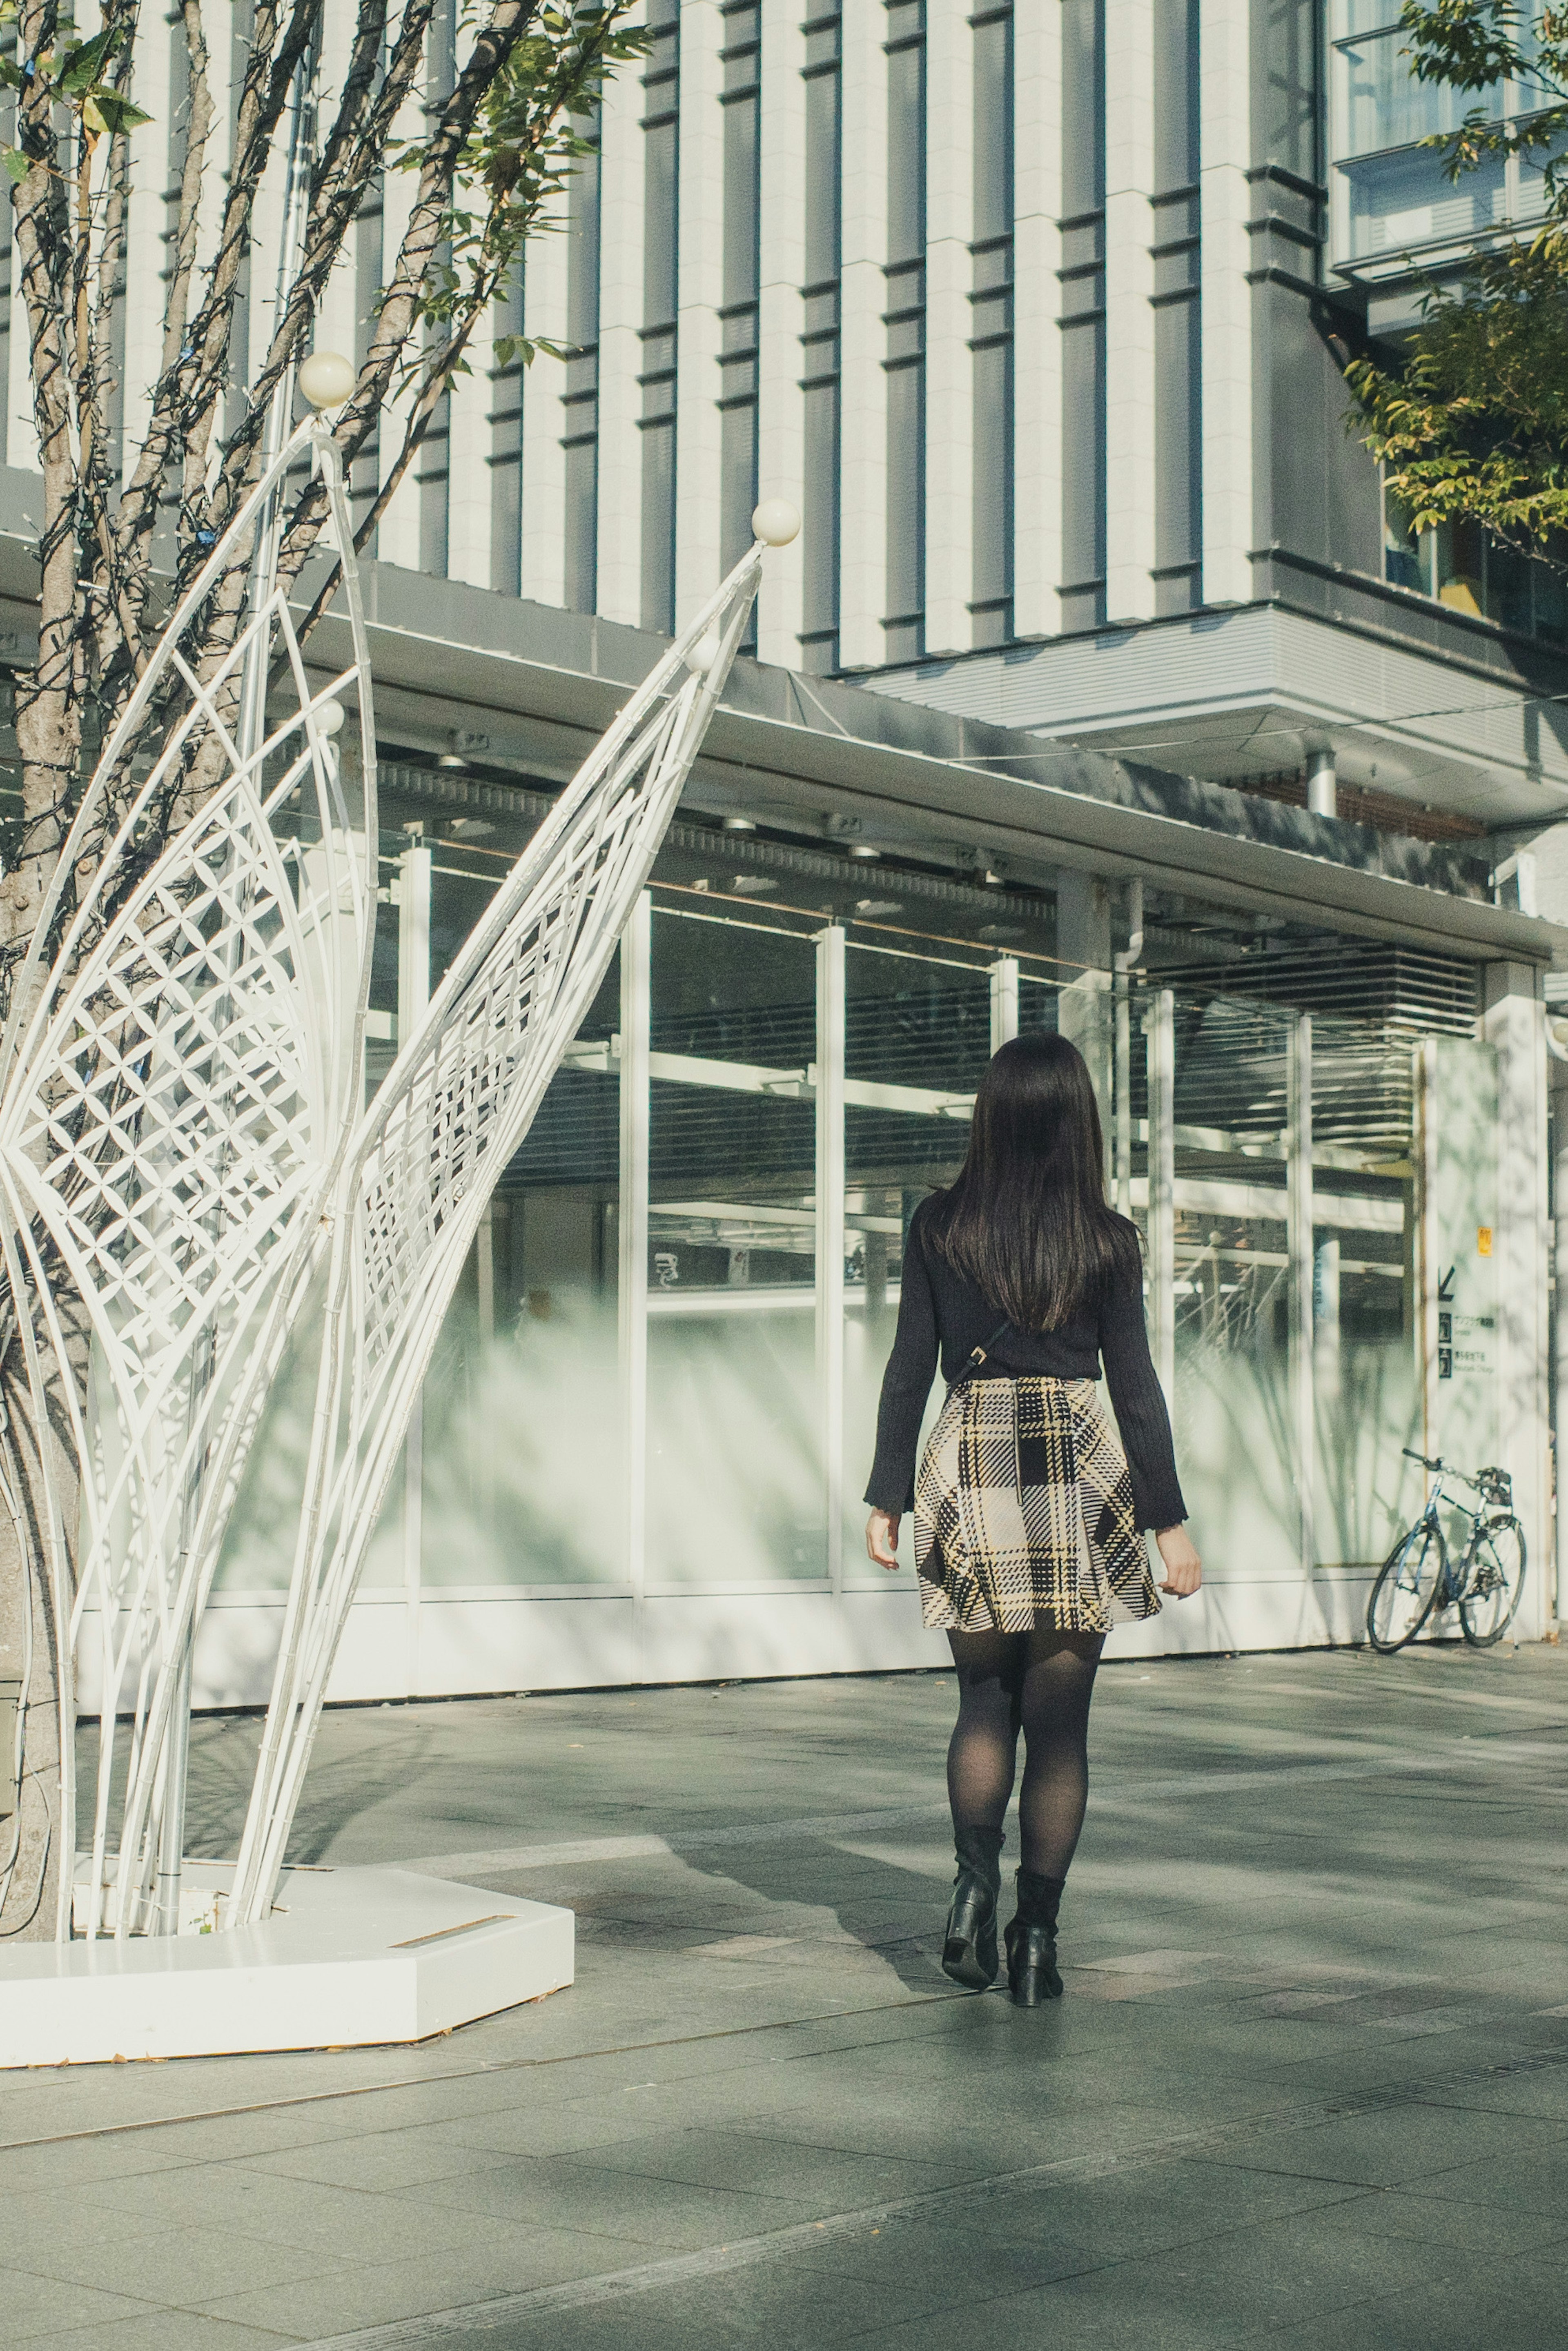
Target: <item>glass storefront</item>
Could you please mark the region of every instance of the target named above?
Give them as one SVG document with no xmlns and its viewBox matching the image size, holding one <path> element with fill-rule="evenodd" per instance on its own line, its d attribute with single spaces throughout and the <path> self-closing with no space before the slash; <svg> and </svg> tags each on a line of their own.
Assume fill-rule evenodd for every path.
<svg viewBox="0 0 1568 2351">
<path fill-rule="evenodd" d="M 1345 1594 L 1385 1554 L 1416 1489 L 1402 1448 L 1419 1440 L 1412 1144 L 1415 1040 L 1400 1029 L 1223 994 L 1170 990 L 1167 1017 L 1174 1065 L 1169 1165 L 1173 1414 L 1187 1492 L 1217 1582 L 1277 1586 L 1253 1599 L 1254 1617 L 1275 1616 L 1281 1642 L 1348 1628 Z"/>
<path fill-rule="evenodd" d="M 379 1626 L 355 1687 L 476 1688 L 907 1664 L 942 1654 L 920 1630 L 907 1534 L 896 1580 L 865 1560 L 862 1494 L 911 1216 L 962 1162 L 975 1089 L 997 1044 L 1012 1034 L 1060 1030 L 1085 1052 L 1103 1106 L 1108 1181 L 1145 1237 L 1148 1318 L 1209 1589 L 1202 1614 L 1156 1619 L 1139 1643 L 1234 1647 L 1349 1637 L 1374 1567 L 1416 1491 L 1400 1449 L 1422 1430 L 1416 1109 L 1423 1034 L 1470 1032 L 1474 980 L 1457 965 L 1411 1008 L 1400 972 L 1247 921 L 1166 909 L 1133 975 L 1058 962 L 1054 893 L 936 876 L 685 822 L 674 830 L 595 1001 L 486 1215 L 431 1368 L 355 1614 Z M 367 1085 L 378 1084 L 397 1042 L 545 810 L 549 797 L 496 786 L 456 788 L 395 768 L 387 802 L 423 812 L 387 830 Z M 277 1589 L 287 1568 L 241 1534 L 222 1578 L 230 1605 Z M 287 1476 L 289 1432 L 281 1426 L 273 1468 Z"/>
<path fill-rule="evenodd" d="M 819 953 L 808 917 L 752 915 L 744 899 L 727 911 L 689 883 L 656 886 L 651 914 L 647 1269 L 646 1589 L 728 1586 L 750 1590 L 830 1578 L 821 1436 L 815 1377 L 818 1249 L 813 1102 Z"/>
</svg>

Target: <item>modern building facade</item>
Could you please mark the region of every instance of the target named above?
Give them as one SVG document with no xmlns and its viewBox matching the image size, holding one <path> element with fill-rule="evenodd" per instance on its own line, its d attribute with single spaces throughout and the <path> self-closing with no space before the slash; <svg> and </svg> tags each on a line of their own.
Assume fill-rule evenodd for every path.
<svg viewBox="0 0 1568 2351">
<path fill-rule="evenodd" d="M 760 491 L 793 498 L 806 527 L 763 590 L 756 644 L 764 660 L 1208 777 L 1294 792 L 1331 762 L 1342 790 L 1405 804 L 1418 832 L 1553 822 L 1568 777 L 1559 715 L 1568 617 L 1559 576 L 1458 530 L 1414 545 L 1346 423 L 1345 357 L 1408 324 L 1429 277 L 1539 210 L 1539 185 L 1516 164 L 1450 185 L 1421 138 L 1457 120 L 1455 99 L 1410 78 L 1392 1 L 1197 0 L 1056 0 L 972 11 L 952 0 L 861 0 L 813 16 L 766 0 L 646 0 L 652 53 L 607 89 L 591 159 L 497 331 L 526 330 L 572 354 L 468 378 L 378 542 L 385 560 L 662 632 L 734 560 Z M 353 349 L 402 223 L 391 184 L 322 314 L 321 337 Z"/>
<path fill-rule="evenodd" d="M 590 158 L 497 329 L 566 345 L 528 369 L 476 367 L 380 528 L 367 584 L 378 673 L 384 901 L 369 1081 L 625 686 L 741 549 L 758 492 L 793 498 L 805 528 L 768 572 L 755 633 L 619 961 L 483 1228 L 340 1666 L 340 1697 L 937 1663 L 911 1586 L 864 1560 L 859 1498 L 909 1214 L 961 1157 L 969 1099 L 997 1040 L 1058 1028 L 1091 1058 L 1105 1113 L 1109 1182 L 1147 1236 L 1150 1318 L 1209 1573 L 1204 1598 L 1133 1635 L 1145 1653 L 1354 1640 L 1374 1569 L 1423 1489 L 1405 1447 L 1509 1466 L 1532 1557 L 1521 1631 L 1556 1623 L 1549 975 L 1567 959 L 1568 855 L 1559 854 L 1568 625 L 1552 574 L 1450 533 L 1414 544 L 1343 421 L 1345 353 L 1409 321 L 1416 277 L 1530 212 L 1529 186 L 1452 193 L 1417 140 L 1441 120 L 1407 82 L 1377 0 L 1323 23 L 1302 0 L 1044 0 L 971 13 L 945 0 L 854 0 L 815 17 L 767 0 L 649 0 L 650 56 L 607 89 Z M 277 1634 L 287 1422 L 263 1459 L 197 1669 L 207 1703 L 254 1701 Z M 321 345 L 361 349 L 404 190 L 389 179 L 318 322 Z M 14 355 L 0 594 L 16 654 L 27 645 L 28 402 Z M 127 320 L 124 431 L 153 363 Z M 133 211 L 133 260 L 162 234 L 151 190 Z M 368 499 L 395 443 L 391 419 L 356 487 Z"/>
</svg>

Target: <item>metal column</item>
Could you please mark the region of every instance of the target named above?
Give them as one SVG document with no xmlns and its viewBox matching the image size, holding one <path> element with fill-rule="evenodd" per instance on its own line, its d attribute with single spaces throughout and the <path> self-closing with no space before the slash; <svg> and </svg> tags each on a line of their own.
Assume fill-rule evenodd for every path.
<svg viewBox="0 0 1568 2351">
<path fill-rule="evenodd" d="M 1334 752 L 1331 749 L 1314 751 L 1308 759 L 1307 804 L 1311 812 L 1333 818 L 1337 816 L 1337 778 Z"/>
<path fill-rule="evenodd" d="M 646 1573 L 646 1448 L 648 1210 L 650 1112 L 651 896 L 645 890 L 639 897 L 622 936 L 619 1076 L 618 1348 L 622 1437 L 624 1575 L 632 1597 L 635 1652 L 642 1671 Z"/>
<path fill-rule="evenodd" d="M 398 1040 L 400 1050 L 413 1035 L 429 1003 L 432 876 L 433 852 L 418 836 L 398 858 Z M 413 1404 L 404 1446 L 402 1557 L 406 1614 L 406 1682 L 409 1696 L 419 1687 L 423 1532 L 423 1391 Z"/>
<path fill-rule="evenodd" d="M 990 967 L 990 1050 L 993 1055 L 1003 1044 L 1018 1037 L 1019 1003 L 1019 963 L 1016 957 L 1004 956 L 998 959 Z"/>
<path fill-rule="evenodd" d="M 1175 1081 L 1174 992 L 1168 988 L 1154 991 L 1145 1019 L 1149 1113 L 1148 1169 L 1148 1244 L 1152 1314 L 1152 1350 L 1155 1369 L 1168 1400 L 1174 1388 L 1175 1328 L 1174 1141 Z"/>
<path fill-rule="evenodd" d="M 827 1566 L 836 1598 L 842 1590 L 843 1477 L 845 1167 L 844 1040 L 845 1021 L 845 931 L 832 925 L 817 935 L 816 1048 L 815 1078 L 816 1133 L 815 1306 L 816 1359 L 827 1525 Z"/>
<path fill-rule="evenodd" d="M 1134 880 L 1129 884 L 1127 899 L 1128 940 L 1126 948 L 1114 956 L 1113 1130 L 1113 1149 L 1115 1208 L 1124 1217 L 1132 1216 L 1131 998 L 1132 974 L 1143 956 L 1144 893 L 1142 881 Z"/>
<path fill-rule="evenodd" d="M 1555 1078 L 1552 1182 L 1552 1216 L 1554 1292 L 1553 1339 L 1554 1362 L 1555 1592 L 1548 1598 L 1547 1621 L 1549 1630 L 1568 1612 L 1568 1072 L 1560 1064 L 1550 1073 Z"/>
<path fill-rule="evenodd" d="M 1315 1415 L 1313 1332 L 1312 1040 L 1311 1014 L 1299 1012 L 1292 1020 L 1288 1049 L 1287 1228 L 1289 1320 L 1289 1384 L 1295 1477 L 1298 1489 L 1300 1557 L 1304 1573 L 1315 1565 Z"/>
</svg>

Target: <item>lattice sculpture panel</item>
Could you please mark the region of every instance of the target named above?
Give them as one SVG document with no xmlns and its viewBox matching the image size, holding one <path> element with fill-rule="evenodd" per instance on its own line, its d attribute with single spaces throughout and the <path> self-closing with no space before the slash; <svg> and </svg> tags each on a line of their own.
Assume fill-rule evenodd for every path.
<svg viewBox="0 0 1568 2351">
<path fill-rule="evenodd" d="M 97 1632 L 100 1719 L 86 1931 L 174 1928 L 178 1907 L 190 1652 L 248 1449 L 314 1262 L 326 1248 L 319 1213 L 359 1109 L 375 893 L 374 719 L 347 501 L 329 427 L 312 418 L 290 438 L 226 532 L 177 611 L 98 765 L 35 937 L 47 939 L 64 881 L 92 852 L 98 867 L 47 972 L 34 955 L 22 968 L 0 1057 L 0 1258 L 40 1425 L 52 1402 L 80 1482 L 80 1533 L 65 1524 L 72 1496 L 49 1489 L 47 1562 L 62 1642 L 57 1669 L 67 1721 L 74 1718 L 75 1648 L 90 1621 Z M 284 598 L 266 583 L 231 651 L 204 677 L 192 671 L 184 643 L 216 581 L 246 556 L 267 502 L 307 448 L 323 476 L 344 568 L 354 664 L 319 687 L 308 679 Z M 248 664 L 277 670 L 270 731 L 243 748 L 234 724 Z M 363 790 L 350 811 L 333 740 L 350 694 L 358 703 Z M 201 800 L 140 881 L 152 827 L 192 776 Z M 81 1312 L 91 1337 L 91 1379 L 85 1409 L 71 1353 Z M 161 749 L 139 781 L 131 757 L 163 712 Z M 110 1852 L 110 1797 L 121 1760 L 125 1793 L 116 1853 Z M 72 1871 L 64 1868 L 58 1933 L 69 1933 Z M 76 1817 L 68 1742 L 62 1817 Z"/>
<path fill-rule="evenodd" d="M 73 1874 L 88 1935 L 177 1931 L 192 1648 L 249 1456 L 290 1344 L 319 1332 L 316 1407 L 276 1677 L 225 1927 L 267 1915 L 342 1627 L 421 1382 L 486 1198 L 517 1149 L 602 976 L 667 827 L 746 625 L 763 559 L 760 538 L 631 698 L 521 858 L 448 974 L 368 1111 L 361 1107 L 377 872 L 374 720 L 350 519 L 329 427 L 312 418 L 286 443 L 184 598 L 102 756 L 44 905 L 36 940 L 50 939 L 66 879 L 97 862 L 51 967 L 37 944 L 21 970 L 0 1052 L 0 1263 L 39 1426 L 52 1412 L 80 1485 L 80 1532 L 66 1523 L 76 1493 L 46 1469 L 47 1552 L 66 1719 L 73 1719 L 78 1644 L 95 1625 L 100 1724 L 89 1866 Z M 184 644 L 216 581 L 247 555 L 266 504 L 306 447 L 324 477 L 342 569 L 354 664 L 312 688 L 284 599 L 263 574 L 244 631 L 209 675 L 193 672 Z M 362 789 L 350 808 L 332 743 L 350 691 L 358 698 Z M 257 707 L 256 666 L 274 680 L 271 729 L 235 730 L 234 711 Z M 159 854 L 150 837 L 180 785 L 197 804 Z M 144 732 L 162 725 L 161 748 L 140 780 L 131 761 Z M 92 1351 L 85 1401 L 72 1341 L 83 1315 Z M 771 540 L 794 535 L 789 510 L 762 508 Z M 73 1872 L 66 1868 L 57 1931 L 70 1934 Z M 76 1818 L 75 1769 L 67 1754 L 62 1817 Z"/>
<path fill-rule="evenodd" d="M 268 1915 L 331 1669 L 371 1538 L 446 1311 L 489 1196 L 517 1148 L 605 973 L 622 929 L 646 880 L 747 624 L 765 549 L 758 541 L 638 689 L 552 810 L 459 954 L 362 1122 L 346 1155 L 330 1201 L 333 1238 L 306 1497 L 274 1687 L 226 1924 L 247 1924 Z"/>
</svg>

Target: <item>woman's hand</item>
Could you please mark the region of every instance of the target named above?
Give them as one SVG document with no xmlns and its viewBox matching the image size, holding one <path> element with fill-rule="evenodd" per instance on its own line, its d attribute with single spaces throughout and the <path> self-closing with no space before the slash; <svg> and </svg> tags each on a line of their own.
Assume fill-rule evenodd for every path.
<svg viewBox="0 0 1568 2351">
<path fill-rule="evenodd" d="M 1155 1541 L 1166 1573 L 1159 1585 L 1160 1591 L 1177 1598 L 1192 1597 L 1200 1588 L 1202 1579 L 1201 1560 L 1184 1525 L 1179 1524 L 1155 1532 Z"/>
<path fill-rule="evenodd" d="M 873 1509 L 868 1519 L 866 1531 L 867 1551 L 872 1561 L 886 1572 L 895 1572 L 900 1567 L 896 1549 L 900 1525 L 900 1515 Z"/>
</svg>

